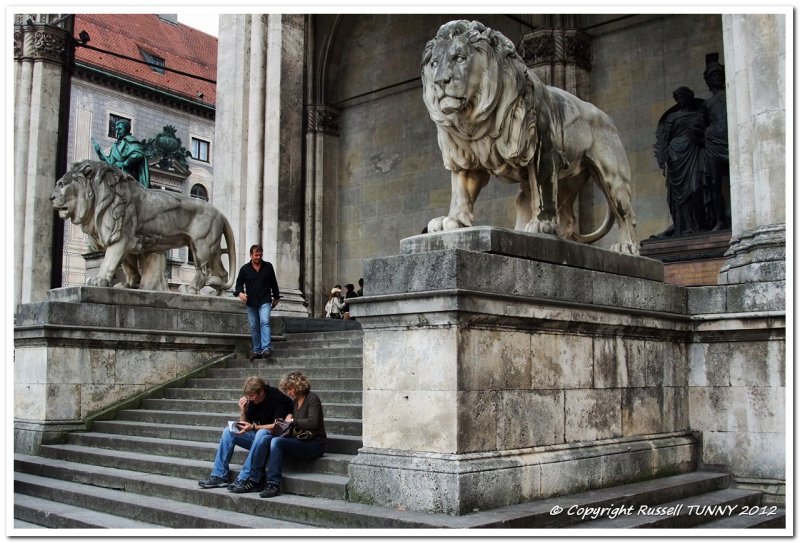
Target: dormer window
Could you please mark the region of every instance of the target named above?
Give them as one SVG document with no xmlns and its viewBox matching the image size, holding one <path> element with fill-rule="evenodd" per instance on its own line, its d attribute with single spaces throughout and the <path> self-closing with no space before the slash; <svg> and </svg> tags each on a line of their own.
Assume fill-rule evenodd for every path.
<svg viewBox="0 0 800 543">
<path fill-rule="evenodd" d="M 149 67 L 155 72 L 160 74 L 164 74 L 165 59 L 164 59 L 147 52 L 140 48 L 140 52 L 145 61 L 149 63 Z"/>
</svg>

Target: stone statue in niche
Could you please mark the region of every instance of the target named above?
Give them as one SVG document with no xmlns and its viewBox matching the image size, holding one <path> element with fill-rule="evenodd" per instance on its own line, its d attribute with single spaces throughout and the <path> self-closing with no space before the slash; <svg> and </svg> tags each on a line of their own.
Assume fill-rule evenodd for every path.
<svg viewBox="0 0 800 543">
<path fill-rule="evenodd" d="M 713 95 L 706 100 L 694 98 L 694 93 L 687 87 L 679 87 L 673 94 L 677 104 L 664 113 L 659 122 L 656 134 L 655 154 L 657 162 L 667 178 L 667 197 L 672 223 L 666 230 L 652 238 L 662 238 L 722 230 L 727 226 L 723 193 L 723 188 L 729 179 L 729 168 L 724 68 L 718 61 L 718 53 L 706 55 L 706 67 L 704 78 Z"/>
<path fill-rule="evenodd" d="M 725 209 L 723 197 L 723 186 L 729 183 L 729 165 L 727 115 L 724 66 L 718 63 L 718 53 L 713 53 L 706 56 L 706 69 L 704 73 L 704 78 L 712 94 L 710 98 L 706 99 L 701 108 L 707 125 L 704 136 L 704 158 L 709 194 L 708 198 L 710 204 L 707 208 L 707 226 L 713 231 L 724 229 L 726 226 Z"/>
<path fill-rule="evenodd" d="M 73 221 L 88 235 L 93 250 L 104 250 L 105 254 L 97 275 L 86 279 L 87 284 L 94 286 L 110 286 L 115 271 L 121 264 L 126 281 L 113 286 L 149 290 L 169 290 L 164 275 L 167 250 L 188 245 L 193 251 L 196 273 L 190 284 L 180 287 L 183 292 L 195 294 L 205 287 L 210 287 L 217 295 L 232 287 L 236 271 L 236 253 L 232 228 L 222 213 L 205 201 L 169 191 L 145 189 L 135 178 L 123 171 L 104 162 L 87 160 L 73 164 L 68 172 L 57 181 L 50 198 L 61 219 Z M 228 254 L 228 270 L 222 263 L 222 254 Z M 223 236 L 227 247 L 221 247 Z"/>
<path fill-rule="evenodd" d="M 668 204 L 673 223 L 669 228 L 655 237 L 668 237 L 700 232 L 705 222 L 704 215 L 704 194 L 703 135 L 705 124 L 704 116 L 700 110 L 704 100 L 696 98 L 693 91 L 689 87 L 681 86 L 672 93 L 677 105 L 667 110 L 659 121 L 656 133 L 655 155 L 659 166 L 666 176 Z"/>
<path fill-rule="evenodd" d="M 557 235 L 590 244 L 608 233 L 616 220 L 620 230 L 620 241 L 611 248 L 622 253 L 639 254 L 635 236 L 635 217 L 631 203 L 630 168 L 619 135 L 610 118 L 596 107 L 563 90 L 543 84 L 536 75 L 529 71 L 508 38 L 476 21 L 458 20 L 444 24 L 425 48 L 422 60 L 423 99 L 438 132 L 438 140 L 445 167 L 451 171 L 452 194 L 448 215 L 430 220 L 427 228 L 430 233 L 472 226 L 474 202 L 492 174 L 502 181 L 521 184 L 516 201 L 516 230 Z M 584 235 L 578 232 L 574 205 L 581 188 L 590 178 L 597 182 L 608 202 L 608 212 L 603 223 L 595 232 Z"/>
</svg>

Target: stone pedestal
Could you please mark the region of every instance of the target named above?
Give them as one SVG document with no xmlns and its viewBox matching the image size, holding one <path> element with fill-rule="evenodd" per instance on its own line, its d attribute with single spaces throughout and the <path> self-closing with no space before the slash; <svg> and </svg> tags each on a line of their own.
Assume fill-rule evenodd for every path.
<svg viewBox="0 0 800 543">
<path fill-rule="evenodd" d="M 86 421 L 114 405 L 174 380 L 203 365 L 240 349 L 245 351 L 250 343 L 246 315 L 242 303 L 235 299 L 95 287 L 68 287 L 49 291 L 47 301 L 20 305 L 15 317 L 14 390 L 15 450 L 34 454 L 42 443 L 59 442 L 67 431 L 83 428 Z M 281 332 L 277 325 L 274 334 Z"/>
<path fill-rule="evenodd" d="M 696 442 L 690 433 L 687 388 L 687 342 L 691 329 L 685 289 L 664 283 L 661 262 L 615 253 L 554 238 L 485 227 L 407 238 L 401 242 L 401 256 L 368 259 L 363 267 L 368 296 L 351 301 L 351 310 L 364 329 L 364 446 L 350 466 L 349 496 L 356 501 L 424 511 L 457 514 L 691 470 L 696 464 Z"/>
<path fill-rule="evenodd" d="M 731 231 L 709 232 L 699 234 L 659 239 L 648 239 L 641 242 L 640 255 L 659 260 L 664 263 L 665 282 L 683 286 L 702 286 L 717 285 L 719 271 L 725 262 L 725 254 L 729 247 L 731 236 Z"/>
</svg>

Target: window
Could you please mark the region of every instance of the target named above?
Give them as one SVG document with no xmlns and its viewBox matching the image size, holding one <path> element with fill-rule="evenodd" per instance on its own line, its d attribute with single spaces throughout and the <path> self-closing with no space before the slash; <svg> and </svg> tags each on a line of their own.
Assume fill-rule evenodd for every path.
<svg viewBox="0 0 800 543">
<path fill-rule="evenodd" d="M 206 141 L 197 138 L 191 137 L 191 145 L 192 149 L 191 151 L 193 159 L 205 162 L 209 162 L 210 142 Z"/>
<path fill-rule="evenodd" d="M 150 69 L 159 74 L 164 74 L 165 70 L 163 69 L 165 65 L 165 60 L 152 54 L 140 49 L 140 52 L 145 61 L 149 63 Z"/>
<path fill-rule="evenodd" d="M 130 124 L 132 119 L 113 114 L 109 114 L 108 131 L 107 133 L 108 137 L 115 138 L 116 140 L 116 123 L 121 120 L 127 121 Z"/>
<path fill-rule="evenodd" d="M 207 191 L 204 186 L 199 184 L 195 184 L 191 189 L 190 193 L 191 197 L 201 199 L 207 202 L 209 200 Z"/>
</svg>

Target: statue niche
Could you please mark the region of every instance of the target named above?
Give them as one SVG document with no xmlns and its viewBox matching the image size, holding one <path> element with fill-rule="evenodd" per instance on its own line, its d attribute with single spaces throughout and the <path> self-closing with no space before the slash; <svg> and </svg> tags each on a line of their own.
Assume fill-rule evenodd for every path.
<svg viewBox="0 0 800 543">
<path fill-rule="evenodd" d="M 667 190 L 667 200 L 672 223 L 666 230 L 652 237 L 656 239 L 719 231 L 727 227 L 723 190 L 729 183 L 729 167 L 724 68 L 718 61 L 718 53 L 706 55 L 706 67 L 704 78 L 712 93 L 711 97 L 705 100 L 695 98 L 693 91 L 684 85 L 672 92 L 676 103 L 661 116 L 656 132 L 655 157 L 666 178 Z"/>
</svg>

